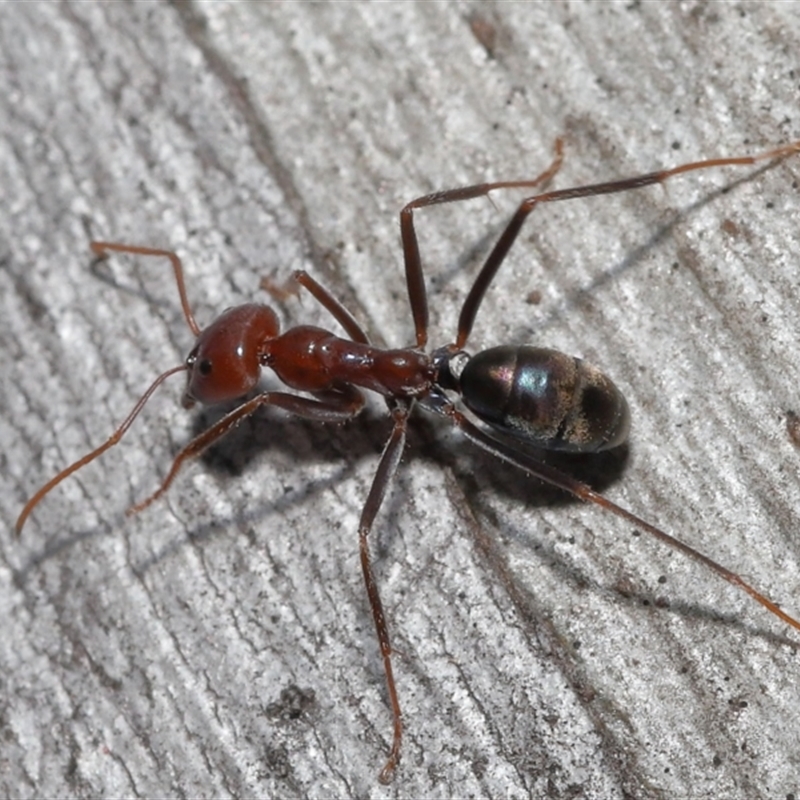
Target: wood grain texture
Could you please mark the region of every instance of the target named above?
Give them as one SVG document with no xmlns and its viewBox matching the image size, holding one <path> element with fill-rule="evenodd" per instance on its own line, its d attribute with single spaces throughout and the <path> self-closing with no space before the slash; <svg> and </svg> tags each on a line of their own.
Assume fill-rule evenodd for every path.
<svg viewBox="0 0 800 800">
<path fill-rule="evenodd" d="M 259 280 L 307 267 L 343 299 L 375 338 L 400 346 L 414 338 L 403 283 L 397 213 L 405 201 L 429 191 L 478 181 L 534 176 L 549 162 L 555 137 L 565 136 L 567 156 L 558 187 L 619 177 L 699 158 L 756 151 L 800 137 L 800 9 L 796 3 L 630 3 L 170 4 L 7 3 L 0 14 L 0 298 L 0 436 L 2 457 L 0 597 L 3 604 L 0 792 L 5 796 L 148 796 L 682 798 L 786 798 L 800 793 L 800 665 L 794 636 L 739 592 L 596 509 L 584 508 L 475 452 L 436 420 L 421 416 L 376 533 L 377 567 L 394 640 L 407 732 L 403 762 L 393 787 L 376 784 L 391 729 L 381 668 L 358 563 L 356 524 L 389 424 L 378 400 L 353 424 L 331 428 L 265 413 L 185 472 L 165 501 L 128 520 L 123 511 L 154 488 L 174 453 L 216 413 L 185 414 L 177 382 L 154 399 L 123 444 L 46 498 L 17 542 L 10 531 L 25 499 L 58 469 L 104 440 L 155 374 L 182 359 L 191 346 L 167 264 L 119 257 L 93 272 L 87 242 L 94 237 L 176 249 L 185 260 L 190 294 L 201 324 L 227 306 L 257 297 Z M 472 346 L 528 340 L 586 357 L 606 370 L 629 397 L 635 426 L 627 454 L 576 466 L 614 499 L 746 576 L 795 615 L 800 613 L 800 453 L 785 431 L 786 411 L 798 409 L 800 323 L 797 266 L 800 158 L 765 170 L 730 170 L 683 178 L 668 187 L 550 207 L 533 216 L 478 317 Z M 498 196 L 419 214 L 436 344 L 449 340 L 474 268 L 519 198 Z M 285 320 L 329 325 L 326 315 L 305 297 L 279 309 Z"/>
</svg>

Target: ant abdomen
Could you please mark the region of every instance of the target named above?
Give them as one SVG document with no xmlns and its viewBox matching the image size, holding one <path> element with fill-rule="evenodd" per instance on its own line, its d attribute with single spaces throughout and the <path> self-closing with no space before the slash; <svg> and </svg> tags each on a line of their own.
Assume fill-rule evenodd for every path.
<svg viewBox="0 0 800 800">
<path fill-rule="evenodd" d="M 459 377 L 460 389 L 465 405 L 484 422 L 519 436 L 533 440 L 535 444 L 547 449 L 574 452 L 594 452 L 619 446 L 627 439 L 630 425 L 629 407 L 623 395 L 610 379 L 595 367 L 581 360 L 550 349 L 527 346 L 505 345 L 479 352 L 468 360 Z"/>
</svg>

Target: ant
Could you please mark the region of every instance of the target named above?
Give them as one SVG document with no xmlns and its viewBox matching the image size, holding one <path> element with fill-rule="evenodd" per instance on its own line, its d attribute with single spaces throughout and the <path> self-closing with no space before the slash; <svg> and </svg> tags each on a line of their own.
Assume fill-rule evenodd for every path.
<svg viewBox="0 0 800 800">
<path fill-rule="evenodd" d="M 32 510 L 59 483 L 118 443 L 156 389 L 172 374 L 188 373 L 182 406 L 242 402 L 180 450 L 158 490 L 128 510 L 128 515 L 142 511 L 168 490 L 185 460 L 195 457 L 262 406 L 274 406 L 304 418 L 331 423 L 353 419 L 364 407 L 364 388 L 385 397 L 393 425 L 363 507 L 358 528 L 361 566 L 380 647 L 393 722 L 392 745 L 378 780 L 389 784 L 400 761 L 403 719 L 394 677 L 388 626 L 371 564 L 369 534 L 404 451 L 408 420 L 415 404 L 446 417 L 474 444 L 539 479 L 613 513 L 698 562 L 741 589 L 785 623 L 800 631 L 800 623 L 736 574 L 571 477 L 525 453 L 524 443 L 547 449 L 586 454 L 616 447 L 626 441 L 631 417 L 626 400 L 610 379 L 593 366 L 556 351 L 528 345 L 501 345 L 470 355 L 465 350 L 480 304 L 529 214 L 541 204 L 640 189 L 692 171 L 777 160 L 800 152 L 799 141 L 752 156 L 709 159 L 616 181 L 542 192 L 524 199 L 487 257 L 462 306 L 454 342 L 427 353 L 428 303 L 413 213 L 421 208 L 485 196 L 496 189 L 543 187 L 557 174 L 563 159 L 563 142 L 557 139 L 552 164 L 533 180 L 486 183 L 425 195 L 407 204 L 399 214 L 407 285 L 416 337 L 416 346 L 384 350 L 373 345 L 349 311 L 305 271 L 294 272 L 294 281 L 308 291 L 346 331 L 347 339 L 315 326 L 300 325 L 280 333 L 277 315 L 268 305 L 250 303 L 228 309 L 202 331 L 196 322 L 188 300 L 180 258 L 170 251 L 103 241 L 90 242 L 92 251 L 100 258 L 114 252 L 168 258 L 172 265 L 184 316 L 197 341 L 184 363 L 160 374 L 140 398 L 126 419 L 104 443 L 60 472 L 30 498 L 15 524 L 18 535 Z M 284 384 L 303 395 L 280 391 L 255 392 L 262 367 L 270 367 Z M 473 422 L 461 405 L 479 422 Z"/>
</svg>

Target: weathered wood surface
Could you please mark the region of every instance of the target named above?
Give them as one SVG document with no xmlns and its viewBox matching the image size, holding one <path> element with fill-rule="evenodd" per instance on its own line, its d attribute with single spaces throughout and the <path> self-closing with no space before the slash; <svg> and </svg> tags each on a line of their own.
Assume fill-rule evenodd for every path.
<svg viewBox="0 0 800 800">
<path fill-rule="evenodd" d="M 58 469 L 100 442 L 124 416 L 153 375 L 183 358 L 191 345 L 166 263 L 117 258 L 93 275 L 87 243 L 92 236 L 173 248 L 184 257 L 195 314 L 204 322 L 224 307 L 258 296 L 258 279 L 307 267 L 344 299 L 371 333 L 394 345 L 411 343 L 412 332 L 403 283 L 397 212 L 404 202 L 427 191 L 488 179 L 533 176 L 548 162 L 555 137 L 566 136 L 567 159 L 557 186 L 629 175 L 686 160 L 752 151 L 799 137 L 800 13 L 797 3 L 681 4 L 188 4 L 7 3 L 0 10 L 0 172 L 2 520 L 2 795 L 7 796 L 271 796 L 781 798 L 800 792 L 800 661 L 784 626 L 715 577 L 595 509 L 582 507 L 475 452 L 436 420 L 421 417 L 377 530 L 377 567 L 398 655 L 396 667 L 407 727 L 403 762 L 393 787 L 376 784 L 391 729 L 382 672 L 358 564 L 356 521 L 389 426 L 380 401 L 355 423 L 334 429 L 266 413 L 182 475 L 166 500 L 130 520 L 123 511 L 154 488 L 176 450 L 210 418 L 180 409 L 178 380 L 155 398 L 122 445 L 46 498 L 17 542 L 10 530 L 25 498 Z M 531 340 L 585 356 L 606 369 L 629 396 L 635 423 L 628 457 L 582 468 L 613 498 L 742 573 L 797 615 L 800 611 L 800 454 L 785 432 L 786 411 L 798 408 L 798 252 L 800 158 L 764 171 L 733 170 L 682 179 L 669 186 L 537 211 L 481 311 L 472 345 Z M 433 306 L 434 344 L 448 340 L 475 265 L 519 198 L 499 196 L 419 215 Z M 314 302 L 287 301 L 283 318 L 330 324 Z"/>
</svg>

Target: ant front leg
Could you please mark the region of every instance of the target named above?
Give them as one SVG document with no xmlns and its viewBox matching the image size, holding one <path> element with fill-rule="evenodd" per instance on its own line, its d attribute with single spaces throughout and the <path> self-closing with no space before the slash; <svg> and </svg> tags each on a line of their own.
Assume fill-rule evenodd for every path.
<svg viewBox="0 0 800 800">
<path fill-rule="evenodd" d="M 554 146 L 555 156 L 553 161 L 545 171 L 532 180 L 486 183 L 433 193 L 419 198 L 407 204 L 400 213 L 401 234 L 408 292 L 414 321 L 418 348 L 423 348 L 427 342 L 428 320 L 428 306 L 424 279 L 418 242 L 414 226 L 413 215 L 414 210 L 435 205 L 477 198 L 499 189 L 520 188 L 532 189 L 549 182 L 559 170 L 563 161 L 563 139 L 557 138 Z"/>
<path fill-rule="evenodd" d="M 186 460 L 197 456 L 261 407 L 269 405 L 277 407 L 297 416 L 321 422 L 343 422 L 356 416 L 364 406 L 364 396 L 352 386 L 345 386 L 342 390 L 319 393 L 317 400 L 283 392 L 265 392 L 240 405 L 194 439 L 177 454 L 168 473 L 157 490 L 147 498 L 128 509 L 127 514 L 132 515 L 138 513 L 150 505 L 167 491 Z"/>
<path fill-rule="evenodd" d="M 315 299 L 329 312 L 344 329 L 353 341 L 364 344 L 371 344 L 366 334 L 352 315 L 333 295 L 305 271 L 300 270 L 295 272 L 293 276 L 295 281 L 310 292 Z"/>
<path fill-rule="evenodd" d="M 293 273 L 292 277 L 283 284 L 277 284 L 271 279 L 264 277 L 260 283 L 260 287 L 269 293 L 273 298 L 282 303 L 289 297 L 299 295 L 298 285 L 306 289 L 334 318 L 344 329 L 352 341 L 364 344 L 371 344 L 366 334 L 346 307 L 318 282 L 304 270 L 298 270 Z"/>
<path fill-rule="evenodd" d="M 91 241 L 90 246 L 93 252 L 100 258 L 106 258 L 109 251 L 138 255 L 165 257 L 169 259 L 173 267 L 183 312 L 188 325 L 195 337 L 199 336 L 201 332 L 196 322 L 189 303 L 184 281 L 182 264 L 176 253 L 170 251 L 139 246 L 122 244 L 113 242 Z"/>
</svg>

